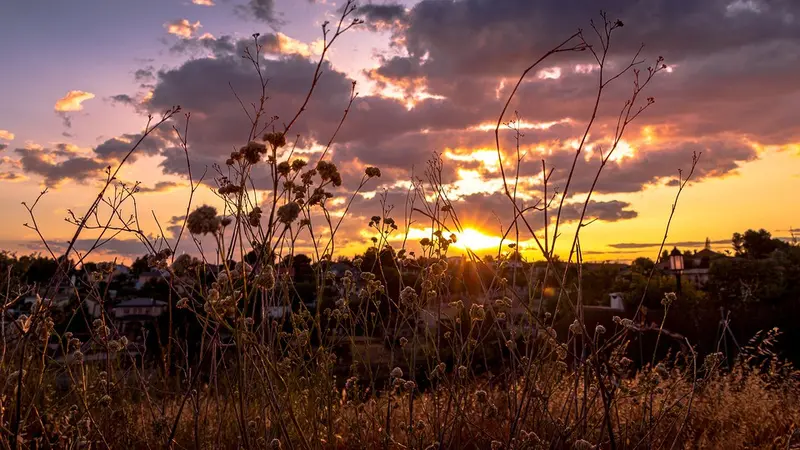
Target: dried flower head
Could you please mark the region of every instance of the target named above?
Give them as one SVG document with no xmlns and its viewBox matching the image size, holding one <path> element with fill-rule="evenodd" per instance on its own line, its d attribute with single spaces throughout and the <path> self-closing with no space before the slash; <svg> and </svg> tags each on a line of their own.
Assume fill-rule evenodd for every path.
<svg viewBox="0 0 800 450">
<path fill-rule="evenodd" d="M 199 234 L 204 235 L 208 233 L 214 233 L 220 228 L 220 220 L 217 216 L 217 212 L 216 208 L 207 205 L 203 205 L 194 210 L 187 218 L 186 222 L 189 232 L 196 235 Z"/>
<path fill-rule="evenodd" d="M 342 179 L 337 167 L 334 163 L 322 160 L 317 163 L 316 169 L 323 181 L 327 181 L 330 180 L 334 186 L 340 186 L 342 183 Z"/>
<path fill-rule="evenodd" d="M 253 227 L 257 227 L 259 226 L 262 214 L 262 209 L 256 205 L 248 214 L 248 223 Z"/>
<path fill-rule="evenodd" d="M 292 161 L 291 165 L 291 169 L 294 171 L 299 171 L 307 165 L 306 161 L 302 159 L 296 159 Z"/>
<path fill-rule="evenodd" d="M 400 299 L 402 303 L 413 303 L 417 301 L 418 296 L 414 288 L 410 286 L 406 286 L 400 294 Z"/>
<path fill-rule="evenodd" d="M 266 153 L 266 145 L 253 141 L 251 141 L 245 146 L 240 149 L 240 153 L 249 163 L 254 164 L 260 161 L 261 155 Z"/>
<path fill-rule="evenodd" d="M 381 172 L 379 168 L 375 167 L 367 167 L 365 171 L 365 174 L 370 178 L 376 177 L 380 177 L 381 176 Z"/>
<path fill-rule="evenodd" d="M 393 378 L 402 378 L 403 376 L 403 371 L 399 367 L 395 367 L 390 373 L 390 376 Z"/>
<path fill-rule="evenodd" d="M 291 170 L 291 167 L 289 163 L 290 162 L 284 161 L 277 165 L 276 169 L 279 175 L 284 176 L 284 177 L 288 176 Z"/>
<path fill-rule="evenodd" d="M 286 224 L 290 224 L 296 220 L 300 213 L 301 209 L 299 204 L 295 202 L 290 202 L 281 206 L 277 211 L 277 216 L 280 221 Z"/>
<path fill-rule="evenodd" d="M 282 147 L 286 145 L 286 138 L 284 133 L 278 132 L 272 132 L 264 135 L 263 140 L 271 144 L 273 147 L 278 148 Z"/>
<path fill-rule="evenodd" d="M 483 306 L 474 302 L 471 306 L 469 311 L 470 319 L 476 321 L 484 320 L 486 316 L 486 312 Z"/>
</svg>

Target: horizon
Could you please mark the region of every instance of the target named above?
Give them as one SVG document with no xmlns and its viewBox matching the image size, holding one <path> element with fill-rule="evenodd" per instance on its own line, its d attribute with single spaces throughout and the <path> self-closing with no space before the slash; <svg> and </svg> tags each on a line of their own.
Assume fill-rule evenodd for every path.
<svg viewBox="0 0 800 450">
<path fill-rule="evenodd" d="M 0 233 L 0 247 L 21 254 L 47 251 L 33 230 L 22 225 L 32 221 L 21 201 L 32 204 L 45 186 L 49 191 L 38 203 L 35 217 L 44 236 L 57 249 L 75 230 L 64 218 L 79 213 L 95 196 L 105 166 L 118 164 L 146 123 L 146 115 L 182 104 L 175 126 L 182 129 L 182 113 L 191 113 L 188 144 L 194 177 L 224 162 L 229 152 L 245 144 L 247 120 L 231 88 L 247 101 L 257 101 L 253 75 L 239 57 L 252 33 L 261 33 L 265 71 L 271 76 L 267 112 L 285 118 L 303 95 L 321 51 L 321 22 L 335 19 L 341 1 L 201 0 L 110 5 L 99 0 L 69 3 L 15 2 L 0 6 L 0 39 L 9 43 L 0 52 L 7 69 L 0 96 L 9 107 L 0 112 L 0 200 L 8 222 Z M 715 251 L 729 250 L 732 233 L 762 228 L 785 240 L 796 230 L 800 212 L 784 206 L 786 193 L 800 191 L 800 127 L 793 115 L 800 107 L 800 87 L 790 74 L 799 72 L 800 5 L 735 0 L 686 5 L 653 4 L 653 14 L 623 2 L 609 2 L 609 18 L 623 20 L 609 64 L 622 67 L 644 42 L 642 70 L 663 55 L 667 66 L 647 90 L 656 102 L 631 124 L 599 182 L 588 212 L 595 221 L 580 233 L 585 261 L 629 261 L 641 256 L 655 260 L 675 196 L 678 171 L 689 172 L 693 152 L 702 153 L 693 178 L 680 197 L 665 248 L 701 249 L 708 237 Z M 370 246 L 369 218 L 380 213 L 382 188 L 400 223 L 410 174 L 419 174 L 434 151 L 442 156 L 445 181 L 466 229 L 455 246 L 484 254 L 496 252 L 500 239 L 497 222 L 507 223 L 510 203 L 503 197 L 492 126 L 521 71 L 548 49 L 598 17 L 594 2 L 582 1 L 568 8 L 559 3 L 505 0 L 490 8 L 478 0 L 456 2 L 424 1 L 360 2 L 364 23 L 341 37 L 326 58 L 325 73 L 302 121 L 298 152 L 312 159 L 321 153 L 347 106 L 353 80 L 359 94 L 330 151 L 345 181 L 332 206 L 340 206 L 367 166 L 376 166 L 383 172 L 354 203 L 337 253 L 350 256 Z M 542 175 L 539 160 L 545 158 L 560 187 L 591 109 L 597 69 L 586 52 L 556 56 L 526 82 L 511 110 L 519 110 L 523 152 L 529 152 L 521 181 L 523 200 L 534 202 Z M 121 172 L 120 181 L 142 183 L 137 200 L 145 232 L 156 236 L 161 226 L 172 239 L 184 212 L 189 190 L 184 156 L 167 130 L 150 137 Z M 599 165 L 597 149 L 608 145 L 609 126 L 631 87 L 628 73 L 607 93 L 578 169 L 578 182 L 564 204 L 576 212 L 588 193 L 588 182 Z M 147 250 L 134 236 L 122 235 L 89 261 L 131 260 Z M 196 191 L 193 205 L 222 204 L 206 185 Z M 512 158 L 513 132 L 503 129 L 504 159 Z M 527 259 L 538 259 L 531 242 L 519 242 Z M 426 236 L 425 227 L 414 226 L 408 234 L 412 242 Z M 575 224 L 573 219 L 559 231 L 569 236 Z"/>
</svg>

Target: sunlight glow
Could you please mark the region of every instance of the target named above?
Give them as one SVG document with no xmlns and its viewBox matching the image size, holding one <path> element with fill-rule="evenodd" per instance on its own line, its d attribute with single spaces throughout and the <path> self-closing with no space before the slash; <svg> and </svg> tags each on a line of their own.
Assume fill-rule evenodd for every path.
<svg viewBox="0 0 800 450">
<path fill-rule="evenodd" d="M 498 248 L 501 244 L 502 239 L 499 237 L 485 234 L 473 228 L 467 228 L 463 230 L 463 232 L 456 235 L 458 239 L 454 246 L 462 249 L 481 250 L 494 248 Z"/>
<path fill-rule="evenodd" d="M 629 143 L 624 140 L 620 140 L 614 152 L 608 160 L 618 162 L 623 160 L 626 158 L 632 158 L 636 155 L 636 151 Z"/>
<path fill-rule="evenodd" d="M 469 153 L 462 151 L 454 152 L 453 149 L 447 148 L 444 153 L 443 156 L 451 160 L 464 162 L 473 161 L 477 161 L 481 163 L 486 170 L 493 171 L 498 170 L 498 159 L 496 150 L 486 149 L 482 149 L 474 150 Z"/>
<path fill-rule="evenodd" d="M 459 180 L 451 184 L 454 189 L 456 194 L 460 197 L 474 194 L 483 193 L 490 194 L 496 192 L 502 188 L 502 179 L 486 179 L 479 171 L 462 169 L 458 169 L 458 174 Z"/>
<path fill-rule="evenodd" d="M 528 122 L 521 119 L 514 127 L 518 126 L 520 130 L 546 130 L 556 125 L 571 123 L 572 119 L 568 117 L 557 121 L 545 122 Z M 481 131 L 491 131 L 495 130 L 497 123 L 495 122 L 485 122 L 476 126 L 470 127 L 470 130 Z M 508 127 L 501 125 L 501 130 L 508 130 Z"/>
<path fill-rule="evenodd" d="M 488 235 L 474 228 L 465 228 L 461 233 L 455 232 L 451 234 L 455 234 L 457 239 L 453 246 L 462 250 L 480 250 L 495 249 L 499 247 L 501 243 L 501 238 L 497 236 Z M 418 228 L 410 228 L 408 238 L 415 241 L 425 238 L 431 238 L 433 231 L 430 227 L 422 229 Z M 450 236 L 449 232 L 443 232 L 444 237 Z"/>
<path fill-rule="evenodd" d="M 547 79 L 559 79 L 561 76 L 561 72 L 562 72 L 560 67 L 551 67 L 553 68 L 542 69 L 538 74 L 538 78 L 546 80 Z"/>
</svg>

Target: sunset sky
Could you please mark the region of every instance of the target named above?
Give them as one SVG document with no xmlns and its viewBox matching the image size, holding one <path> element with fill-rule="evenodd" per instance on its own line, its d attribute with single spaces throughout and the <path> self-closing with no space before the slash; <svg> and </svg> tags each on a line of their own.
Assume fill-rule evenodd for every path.
<svg viewBox="0 0 800 450">
<path fill-rule="evenodd" d="M 644 42 L 642 72 L 662 55 L 668 68 L 657 75 L 643 95 L 656 101 L 632 124 L 598 183 L 588 215 L 598 219 L 582 231 L 581 243 L 586 260 L 628 260 L 640 256 L 655 257 L 676 192 L 678 170 L 689 171 L 693 152 L 702 153 L 693 181 L 682 194 L 668 239 L 670 245 L 699 249 L 708 236 L 716 250 L 728 249 L 731 233 L 761 227 L 782 238 L 800 225 L 800 209 L 795 206 L 800 188 L 800 2 L 793 0 L 539 0 L 459 0 L 361 1 L 357 15 L 366 22 L 343 36 L 331 50 L 320 85 L 297 128 L 302 149 L 313 155 L 328 141 L 347 104 L 352 80 L 360 93 L 333 146 L 332 156 L 345 179 L 341 196 L 357 184 L 366 166 L 378 166 L 383 174 L 355 204 L 339 247 L 350 254 L 370 244 L 365 224 L 381 210 L 376 193 L 387 189 L 398 220 L 412 168 L 418 176 L 434 151 L 443 155 L 444 177 L 463 222 L 471 229 L 459 242 L 482 252 L 496 250 L 499 221 L 507 225 L 512 211 L 502 193 L 492 127 L 522 70 L 580 28 L 597 44 L 590 20 L 600 21 L 600 6 L 625 25 L 613 34 L 607 68 L 609 74 L 625 66 Z M 25 253 L 44 250 L 35 232 L 22 225 L 31 220 L 21 201 L 32 202 L 45 186 L 50 189 L 37 206 L 36 219 L 44 236 L 58 248 L 75 230 L 65 219 L 70 209 L 79 214 L 92 202 L 106 166 L 115 165 L 142 131 L 148 112 L 157 114 L 175 104 L 192 114 L 189 143 L 193 172 L 199 175 L 244 143 L 250 126 L 230 87 L 248 102 L 258 100 L 258 81 L 252 66 L 239 56 L 256 31 L 262 34 L 271 115 L 292 116 L 306 92 L 321 48 L 321 23 L 335 20 L 344 0 L 28 0 L 2 2 L 0 9 L 0 204 L 5 217 L 0 232 L 0 249 Z M 541 195 L 541 159 L 553 170 L 552 187 L 562 188 L 594 103 L 599 71 L 590 51 L 555 54 L 523 83 L 509 111 L 518 111 L 524 123 L 520 191 L 527 205 Z M 148 232 L 157 233 L 154 214 L 170 234 L 176 218 L 184 213 L 188 194 L 184 156 L 167 128 L 143 144 L 119 179 L 143 184 L 137 202 Z M 572 226 L 599 164 L 599 148 L 607 149 L 617 114 L 633 88 L 633 74 L 625 73 L 604 93 L 597 121 L 576 169 L 565 215 Z M 121 236 L 97 256 L 131 258 L 146 252 L 132 236 Z M 512 173 L 513 133 L 502 133 L 503 150 Z M 208 186 L 197 191 L 196 204 L 218 202 Z"/>
</svg>

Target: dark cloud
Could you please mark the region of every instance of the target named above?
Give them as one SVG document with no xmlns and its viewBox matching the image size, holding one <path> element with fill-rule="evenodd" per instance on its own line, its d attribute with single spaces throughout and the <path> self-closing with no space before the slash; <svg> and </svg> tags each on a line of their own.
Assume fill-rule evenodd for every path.
<svg viewBox="0 0 800 450">
<path fill-rule="evenodd" d="M 356 9 L 356 14 L 361 17 L 370 28 L 375 29 L 383 29 L 389 27 L 395 27 L 400 25 L 406 19 L 406 7 L 398 3 L 388 3 L 386 4 L 367 4 L 361 5 Z"/>
<path fill-rule="evenodd" d="M 536 58 L 579 27 L 591 31 L 587 22 L 592 19 L 598 20 L 598 3 L 592 0 L 576 0 L 566 5 L 560 0 L 531 1 L 527 0 L 505 0 L 488 2 L 484 0 L 445 1 L 423 0 L 412 7 L 406 20 L 408 26 L 398 31 L 406 44 L 410 59 L 421 62 L 427 77 L 443 77 L 466 73 L 475 74 L 514 74 L 522 69 L 532 58 Z M 800 14 L 800 4 L 790 0 L 747 2 L 760 5 L 758 12 L 745 9 L 731 10 L 731 0 L 711 0 L 703 2 L 656 0 L 644 3 L 625 0 L 613 0 L 602 4 L 611 19 L 622 19 L 626 26 L 617 41 L 617 50 L 624 52 L 635 51 L 642 42 L 653 52 L 673 61 L 694 55 L 703 55 L 754 44 L 784 39 L 790 40 L 800 38 L 800 29 L 796 23 Z"/>
<path fill-rule="evenodd" d="M 156 183 L 151 187 L 140 185 L 138 187 L 138 193 L 155 193 L 166 192 L 186 185 L 176 182 L 170 181 L 162 181 Z"/>
<path fill-rule="evenodd" d="M 280 23 L 280 20 L 276 17 L 275 4 L 274 0 L 250 0 L 244 4 L 236 6 L 235 11 L 243 18 L 261 21 L 275 25 Z"/>
<path fill-rule="evenodd" d="M 0 143 L 0 151 L 5 150 L 7 147 L 8 149 L 8 144 L 2 143 Z"/>
<path fill-rule="evenodd" d="M 93 250 L 93 253 L 97 253 L 107 256 L 120 256 L 126 258 L 133 258 L 144 255 L 148 253 L 148 249 L 142 242 L 137 239 L 123 238 L 119 237 L 108 241 L 103 241 L 103 245 Z M 74 250 L 83 253 L 93 248 L 97 243 L 95 239 L 78 239 L 75 243 Z M 15 244 L 33 251 L 39 251 L 43 252 L 48 249 L 40 241 L 22 241 Z M 69 245 L 65 242 L 57 242 L 53 241 L 48 243 L 48 247 L 57 254 L 63 254 L 67 249 Z"/>
<path fill-rule="evenodd" d="M 119 160 L 127 155 L 141 138 L 142 134 L 126 134 L 119 137 L 115 137 L 107 140 L 96 147 L 94 151 L 98 158 L 105 160 Z M 142 141 L 131 156 L 134 160 L 141 155 L 152 155 L 157 154 L 162 147 L 165 141 L 156 134 L 152 134 Z"/>
<path fill-rule="evenodd" d="M 138 69 L 134 72 L 134 79 L 138 82 L 149 82 L 155 79 L 154 73 L 154 69 L 151 65 L 146 68 Z"/>
<path fill-rule="evenodd" d="M 590 200 L 586 209 L 586 215 L 584 219 L 584 223 L 593 220 L 597 220 L 607 222 L 614 222 L 636 218 L 639 214 L 635 211 L 630 209 L 630 203 L 615 200 L 607 201 L 600 201 Z M 580 218 L 583 208 L 583 204 L 565 204 L 561 217 L 564 222 L 577 222 Z"/>
<path fill-rule="evenodd" d="M 133 105 L 135 104 L 135 100 L 129 95 L 125 94 L 120 94 L 109 97 L 109 100 L 113 103 L 119 103 L 125 105 Z"/>
<path fill-rule="evenodd" d="M 68 112 L 63 112 L 57 111 L 56 114 L 60 117 L 65 128 L 70 129 L 72 126 L 72 121 L 70 116 Z M 64 134 L 65 133 L 69 134 L 65 130 Z"/>
<path fill-rule="evenodd" d="M 236 43 L 236 39 L 231 36 L 227 35 L 216 38 L 205 35 L 198 37 L 181 38 L 172 43 L 169 50 L 175 54 L 183 54 L 191 56 L 200 55 L 202 51 L 206 53 L 210 52 L 214 56 L 223 56 L 231 54 L 237 50 Z"/>
<path fill-rule="evenodd" d="M 66 158 L 57 158 L 59 152 L 48 149 L 37 149 L 19 148 L 14 151 L 20 156 L 19 161 L 24 172 L 43 177 L 46 186 L 55 186 L 67 179 L 80 182 L 99 177 L 107 164 L 96 159 L 83 156 L 74 156 Z"/>
</svg>

